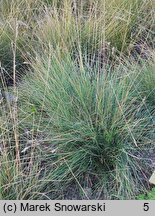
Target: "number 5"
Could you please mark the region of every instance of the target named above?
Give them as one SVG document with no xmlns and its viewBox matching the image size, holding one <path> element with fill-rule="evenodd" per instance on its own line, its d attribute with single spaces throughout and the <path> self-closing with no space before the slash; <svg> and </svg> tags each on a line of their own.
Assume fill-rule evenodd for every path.
<svg viewBox="0 0 155 216">
<path fill-rule="evenodd" d="M 144 209 L 144 211 L 148 211 L 149 209 L 149 203 L 144 203 L 143 211 Z"/>
</svg>

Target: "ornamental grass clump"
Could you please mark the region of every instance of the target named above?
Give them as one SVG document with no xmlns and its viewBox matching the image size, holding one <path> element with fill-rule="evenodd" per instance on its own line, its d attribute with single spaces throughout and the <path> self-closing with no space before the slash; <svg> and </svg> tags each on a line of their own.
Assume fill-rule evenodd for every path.
<svg viewBox="0 0 155 216">
<path fill-rule="evenodd" d="M 150 129 L 151 119 L 144 105 L 143 101 L 139 101 L 135 95 L 136 89 L 135 83 L 131 81 L 128 74 L 123 71 L 118 69 L 113 73 L 104 70 L 99 72 L 96 68 L 93 72 L 86 64 L 80 69 L 67 53 L 65 59 L 60 59 L 55 56 L 47 58 L 38 59 L 34 66 L 35 73 L 26 78 L 21 86 L 20 97 L 21 101 L 20 114 L 25 120 L 20 127 L 23 128 L 25 124 L 31 131 L 32 127 L 36 132 L 38 131 L 48 135 L 45 142 L 47 151 L 52 152 L 51 157 L 54 165 L 51 171 L 51 182 L 59 181 L 64 185 L 78 184 L 82 190 L 86 181 L 85 176 L 87 175 L 89 179 L 88 187 L 92 187 L 94 194 L 98 189 L 104 198 L 108 198 L 128 199 L 133 198 L 139 191 L 147 189 L 143 183 L 147 175 L 143 174 L 145 167 L 144 160 L 140 161 L 136 155 L 139 150 L 145 149 L 145 144 L 150 139 L 146 131 Z M 53 187 L 56 187 L 52 182 Z M 85 193 L 83 188 L 82 193 Z"/>
</svg>

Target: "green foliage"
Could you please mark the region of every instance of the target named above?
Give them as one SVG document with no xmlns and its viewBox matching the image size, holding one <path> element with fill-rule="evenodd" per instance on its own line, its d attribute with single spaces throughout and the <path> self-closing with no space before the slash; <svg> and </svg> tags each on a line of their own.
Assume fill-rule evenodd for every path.
<svg viewBox="0 0 155 216">
<path fill-rule="evenodd" d="M 155 200 L 155 188 L 152 188 L 152 190 L 145 194 L 141 194 L 136 198 L 139 200 Z"/>
<path fill-rule="evenodd" d="M 66 52 L 66 58 L 60 59 L 56 57 L 39 59 L 35 66 L 36 72 L 26 77 L 20 91 L 21 99 L 21 114 L 25 120 L 29 112 L 25 107 L 29 107 L 27 101 L 34 104 L 39 109 L 45 111 L 40 116 L 39 121 L 26 121 L 22 123 L 22 128 L 25 123 L 29 128 L 33 128 L 34 124 L 38 125 L 37 130 L 42 131 L 48 134 L 49 140 L 48 145 L 57 148 L 56 158 L 57 167 L 52 172 L 51 177 L 53 181 L 66 181 L 67 185 L 76 180 L 83 184 L 81 180 L 86 173 L 97 176 L 98 180 L 94 182 L 93 186 L 95 190 L 105 183 L 110 185 L 112 180 L 116 188 L 114 189 L 110 188 L 105 196 L 111 199 L 111 189 L 113 196 L 124 199 L 133 197 L 140 189 L 145 188 L 140 179 L 141 169 L 137 175 L 133 170 L 140 164 L 133 156 L 140 142 L 142 146 L 149 138 L 149 134 L 150 117 L 145 109 L 145 105 L 135 95 L 136 87 L 125 73 L 121 73 L 118 68 L 113 74 L 110 70 L 98 72 L 97 68 L 92 72 L 87 65 L 83 64 L 83 68 L 79 69 L 77 63 L 72 61 L 70 56 Z M 146 129 L 148 125 L 148 131 L 146 136 Z"/>
<path fill-rule="evenodd" d="M 153 64 L 149 64 L 151 65 L 147 65 L 145 66 L 144 64 L 144 67 L 142 71 L 139 75 L 140 75 L 140 85 L 142 93 L 142 97 L 146 97 L 146 99 L 150 105 L 155 105 L 155 71 L 154 73 L 155 69 L 155 65 Z"/>
<path fill-rule="evenodd" d="M 131 78 L 130 76 L 131 82 L 133 82 L 135 86 L 136 84 L 136 90 L 135 94 L 138 94 L 139 99 L 144 101 L 145 103 L 149 105 L 150 108 L 154 106 L 155 102 L 155 75 L 154 70 L 155 68 L 154 61 L 150 61 L 148 62 L 141 60 L 140 64 L 135 65 L 135 64 L 130 63 L 128 66 L 131 71 Z M 151 56 L 151 51 L 150 54 Z M 135 72 L 136 70 L 136 74 Z M 138 79 L 138 83 L 137 81 Z"/>
</svg>

